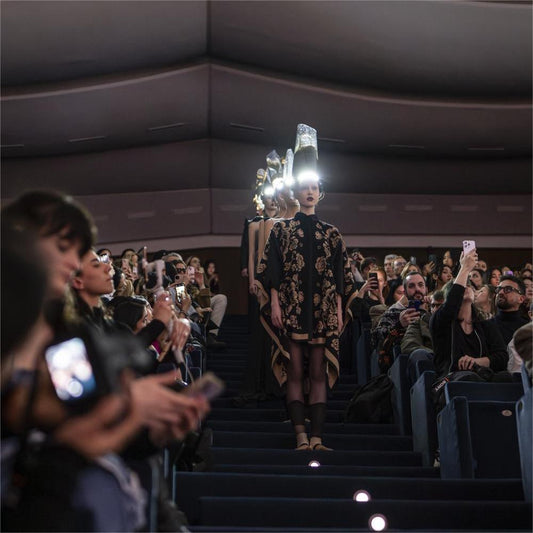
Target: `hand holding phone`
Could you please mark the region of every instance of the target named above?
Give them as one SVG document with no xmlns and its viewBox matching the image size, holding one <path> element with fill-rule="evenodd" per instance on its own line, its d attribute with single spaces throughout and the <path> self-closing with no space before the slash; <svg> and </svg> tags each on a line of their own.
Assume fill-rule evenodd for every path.
<svg viewBox="0 0 533 533">
<path fill-rule="evenodd" d="M 368 275 L 368 282 L 369 280 L 371 286 L 371 290 L 375 290 L 379 288 L 379 284 L 378 279 L 377 272 L 370 272 Z"/>
<path fill-rule="evenodd" d="M 187 396 L 196 397 L 202 395 L 209 401 L 211 401 L 221 395 L 225 388 L 224 382 L 215 376 L 213 372 L 208 372 L 195 381 L 183 391 Z"/>
</svg>

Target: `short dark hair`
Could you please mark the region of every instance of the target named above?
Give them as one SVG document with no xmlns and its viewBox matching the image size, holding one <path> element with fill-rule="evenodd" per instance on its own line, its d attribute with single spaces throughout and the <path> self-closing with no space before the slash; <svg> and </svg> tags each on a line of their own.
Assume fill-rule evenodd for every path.
<svg viewBox="0 0 533 533">
<path fill-rule="evenodd" d="M 96 228 L 88 211 L 71 197 L 54 191 L 32 191 L 22 195 L 2 210 L 2 223 L 10 225 L 14 228 L 34 232 L 35 236 L 46 237 L 58 234 L 63 230 L 68 230 L 64 236 L 68 241 L 80 241 L 80 257 L 86 254 L 92 247 L 96 239 Z"/>
<path fill-rule="evenodd" d="M 504 275 L 500 277 L 499 284 L 503 281 L 509 280 L 517 284 L 522 295 L 525 295 L 526 289 L 525 285 L 522 279 L 519 278 L 513 275 Z"/>
<path fill-rule="evenodd" d="M 366 257 L 366 259 L 365 257 L 361 263 L 360 268 L 361 272 L 362 271 L 366 268 L 373 264 L 377 265 L 377 259 L 374 257 Z"/>
<path fill-rule="evenodd" d="M 417 271 L 412 271 L 414 272 L 410 272 L 404 277 L 402 282 L 403 284 L 404 290 L 407 290 L 407 286 L 408 278 L 413 276 L 416 275 L 420 276 L 424 281 L 425 286 L 426 284 L 426 280 L 424 276 L 419 272 Z"/>
</svg>

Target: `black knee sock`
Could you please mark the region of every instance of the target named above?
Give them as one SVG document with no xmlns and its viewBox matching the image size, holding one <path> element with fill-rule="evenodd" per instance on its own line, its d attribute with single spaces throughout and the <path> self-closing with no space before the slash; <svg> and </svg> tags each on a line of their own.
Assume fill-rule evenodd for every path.
<svg viewBox="0 0 533 533">
<path fill-rule="evenodd" d="M 310 405 L 310 437 L 321 437 L 326 417 L 327 407 L 327 403 L 316 403 Z"/>
<path fill-rule="evenodd" d="M 287 410 L 293 426 L 305 426 L 305 408 L 304 404 L 300 401 L 293 401 L 287 404 Z"/>
</svg>

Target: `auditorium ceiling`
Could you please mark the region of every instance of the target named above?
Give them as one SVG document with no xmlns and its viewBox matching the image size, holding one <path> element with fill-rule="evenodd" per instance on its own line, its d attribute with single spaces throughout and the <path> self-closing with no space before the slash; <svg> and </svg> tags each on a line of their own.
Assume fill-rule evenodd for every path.
<svg viewBox="0 0 533 533">
<path fill-rule="evenodd" d="M 201 188 L 250 190 L 257 168 L 264 166 L 265 154 L 276 148 L 280 154 L 293 145 L 297 122 L 305 122 L 318 129 L 320 167 L 329 191 L 336 193 L 371 194 L 482 195 L 531 194 L 532 6 L 530 2 L 496 1 L 197 1 L 3 1 L 1 7 L 1 36 L 3 197 L 18 193 L 21 188 L 39 185 L 39 180 L 81 196 Z"/>
</svg>

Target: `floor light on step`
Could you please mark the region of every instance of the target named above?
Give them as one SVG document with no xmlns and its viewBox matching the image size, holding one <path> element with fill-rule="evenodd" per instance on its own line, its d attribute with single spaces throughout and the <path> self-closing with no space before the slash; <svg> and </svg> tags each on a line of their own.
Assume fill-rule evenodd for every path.
<svg viewBox="0 0 533 533">
<path fill-rule="evenodd" d="M 368 522 L 370 530 L 375 531 L 385 531 L 388 526 L 388 522 L 385 516 L 381 514 L 375 514 L 370 517 Z"/>
<path fill-rule="evenodd" d="M 313 460 L 308 463 L 309 468 L 310 467 L 313 468 L 317 468 L 321 466 L 318 460 Z"/>
<path fill-rule="evenodd" d="M 367 502 L 371 500 L 371 496 L 370 495 L 367 491 L 363 490 L 359 490 L 355 492 L 353 496 L 353 500 L 357 502 Z"/>
</svg>

